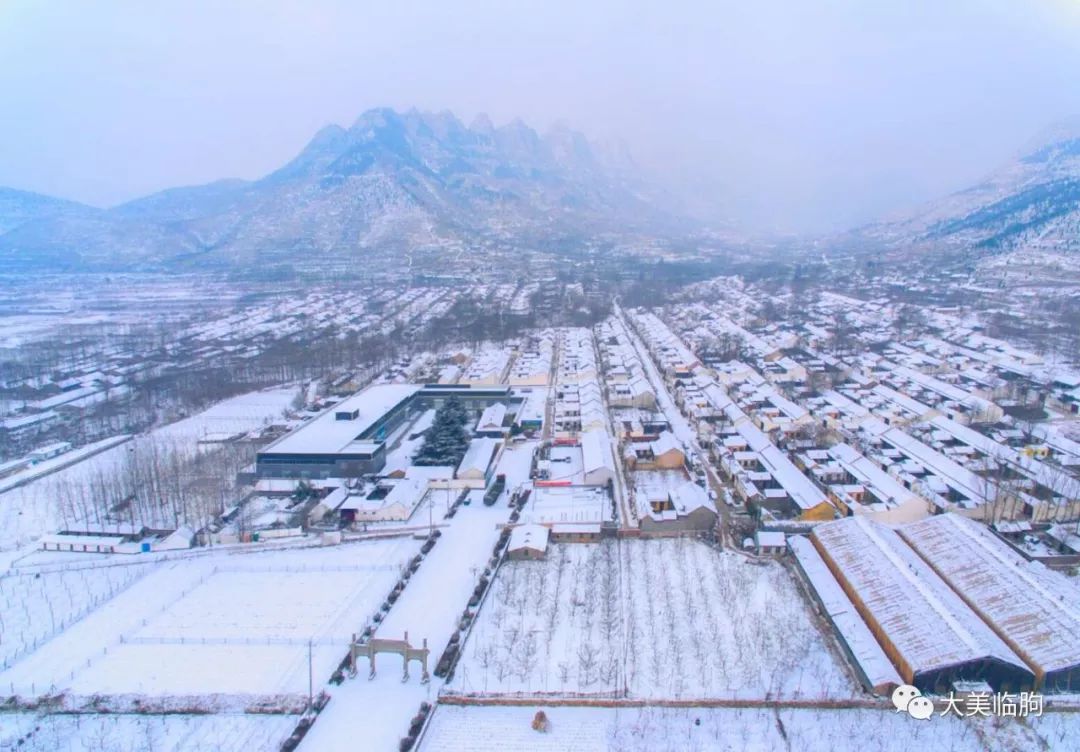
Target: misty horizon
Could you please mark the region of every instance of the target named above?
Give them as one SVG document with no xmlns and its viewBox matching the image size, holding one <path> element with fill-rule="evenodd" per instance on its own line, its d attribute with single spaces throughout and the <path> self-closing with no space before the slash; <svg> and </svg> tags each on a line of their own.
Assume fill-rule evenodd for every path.
<svg viewBox="0 0 1080 752">
<path fill-rule="evenodd" d="M 562 121 L 595 141 L 620 141 L 659 186 L 694 200 L 691 213 L 749 231 L 819 233 L 850 228 L 964 189 L 999 167 L 1039 133 L 1080 113 L 1080 91 L 1070 85 L 1080 67 L 1080 12 L 1071 4 L 974 3 L 964 0 L 937 7 L 873 8 L 839 1 L 813 11 L 788 2 L 762 8 L 701 7 L 662 12 L 651 8 L 537 6 L 526 14 L 479 2 L 459 11 L 433 6 L 401 11 L 330 4 L 301 12 L 284 6 L 184 11 L 121 4 L 62 12 L 28 3 L 13 3 L 0 10 L 0 93 L 17 117 L 0 124 L 0 185 L 107 207 L 173 187 L 264 176 L 291 159 L 327 124 L 349 125 L 361 112 L 378 107 L 452 112 L 466 124 L 483 111 L 500 125 L 519 117 L 540 133 Z"/>
</svg>

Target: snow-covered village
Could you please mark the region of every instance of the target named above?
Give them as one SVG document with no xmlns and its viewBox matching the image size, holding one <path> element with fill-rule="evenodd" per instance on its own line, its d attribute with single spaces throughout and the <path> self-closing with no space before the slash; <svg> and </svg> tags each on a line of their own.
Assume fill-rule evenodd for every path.
<svg viewBox="0 0 1080 752">
<path fill-rule="evenodd" d="M 891 296 L 901 280 L 889 275 L 830 283 L 827 270 L 812 284 L 722 276 L 675 289 L 659 304 L 589 308 L 580 290 L 560 290 L 593 324 L 528 327 L 536 289 L 510 283 L 400 289 L 386 305 L 320 292 L 285 303 L 242 306 L 211 327 L 189 312 L 170 312 L 182 350 L 136 354 L 118 346 L 96 348 L 100 330 L 87 327 L 77 347 L 55 348 L 56 371 L 22 378 L 13 364 L 5 381 L 8 459 L 3 468 L 0 604 L 4 749 L 244 749 L 845 749 L 868 733 L 885 749 L 1062 749 L 1080 723 L 1080 587 L 1075 579 L 1080 561 L 1080 371 L 1053 337 L 1032 344 L 993 336 L 995 324 L 1013 305 L 1002 292 L 994 309 L 936 302 L 935 294 Z M 271 368 L 285 379 L 198 407 L 169 384 L 231 356 L 259 380 Z M 466 301 L 502 310 L 521 324 L 480 342 L 427 336 Z M 342 342 L 381 342 L 342 347 L 319 366 L 265 362 L 284 332 L 318 344 L 330 330 Z M 40 314 L 35 330 L 10 328 L 8 353 L 35 352 L 92 312 Z M 1023 716 L 946 710 L 949 700 L 1009 696 L 1039 699 Z M 933 722 L 921 723 L 894 708 L 893 691 L 910 684 L 935 703 Z M 147 419 L 142 392 L 174 395 L 166 412 Z M 76 424 L 104 427 L 83 441 L 53 442 Z M 103 436 L 109 425 L 135 425 L 133 432 Z"/>
<path fill-rule="evenodd" d="M 1080 86 L 1080 14 L 1072 1 L 573 3 L 170 2 L 6 0 L 0 10 L 0 174 L 0 752 L 1080 752 Z"/>
</svg>

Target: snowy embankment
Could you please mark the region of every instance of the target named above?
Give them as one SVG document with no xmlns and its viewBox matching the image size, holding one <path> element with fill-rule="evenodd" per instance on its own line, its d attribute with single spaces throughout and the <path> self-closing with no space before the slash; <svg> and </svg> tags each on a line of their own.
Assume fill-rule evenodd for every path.
<svg viewBox="0 0 1080 752">
<path fill-rule="evenodd" d="M 43 461 L 0 481 L 0 494 L 34 481 L 83 461 L 93 456 L 131 440 L 132 436 L 124 434 L 107 438 L 72 450 L 48 460 Z"/>
</svg>

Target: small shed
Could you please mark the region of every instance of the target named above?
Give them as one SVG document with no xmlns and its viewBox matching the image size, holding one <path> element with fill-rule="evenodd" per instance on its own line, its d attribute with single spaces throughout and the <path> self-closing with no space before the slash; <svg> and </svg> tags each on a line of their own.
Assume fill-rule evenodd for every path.
<svg viewBox="0 0 1080 752">
<path fill-rule="evenodd" d="M 152 551 L 158 551 L 185 550 L 191 548 L 195 535 L 194 531 L 189 526 L 182 526 L 165 535 L 157 541 L 152 544 Z"/>
<path fill-rule="evenodd" d="M 68 442 L 56 442 L 38 448 L 30 452 L 27 456 L 32 464 L 36 464 L 58 456 L 70 450 L 73 446 Z"/>
<path fill-rule="evenodd" d="M 551 527 L 551 538 L 556 541 L 582 543 L 599 541 L 602 534 L 602 522 L 568 522 L 566 523 L 554 523 Z"/>
<path fill-rule="evenodd" d="M 754 541 L 757 554 L 761 555 L 778 556 L 784 553 L 786 549 L 786 537 L 783 532 L 758 530 L 755 534 Z"/>
<path fill-rule="evenodd" d="M 78 533 L 73 534 L 61 533 L 42 536 L 40 540 L 42 550 L 49 551 L 55 551 L 89 553 L 116 553 L 125 544 L 126 540 L 123 536 L 94 535 Z"/>
<path fill-rule="evenodd" d="M 549 539 L 549 531 L 547 527 L 537 524 L 523 524 L 513 528 L 508 544 L 507 555 L 508 559 L 525 560 L 536 560 L 545 558 Z"/>
<path fill-rule="evenodd" d="M 457 469 L 456 478 L 467 481 L 470 487 L 484 488 L 491 465 L 500 442 L 492 438 L 477 438 L 472 440 L 462 460 Z"/>
</svg>

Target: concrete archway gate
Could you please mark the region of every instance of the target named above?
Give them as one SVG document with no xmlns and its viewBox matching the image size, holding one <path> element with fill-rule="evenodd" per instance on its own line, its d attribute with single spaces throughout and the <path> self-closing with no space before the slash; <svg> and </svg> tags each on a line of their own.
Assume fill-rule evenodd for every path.
<svg viewBox="0 0 1080 752">
<path fill-rule="evenodd" d="M 430 679 L 428 668 L 428 659 L 429 651 L 426 638 L 422 641 L 422 647 L 414 647 L 409 643 L 407 631 L 402 640 L 378 638 L 371 638 L 362 644 L 354 634 L 350 646 L 350 675 L 355 677 L 357 673 L 357 657 L 366 657 L 369 661 L 369 680 L 374 678 L 376 674 L 376 656 L 380 653 L 388 653 L 400 655 L 403 660 L 403 674 L 402 681 L 406 682 L 410 679 L 409 668 L 410 662 L 414 660 L 419 661 L 422 667 L 421 683 L 427 683 Z"/>
</svg>

